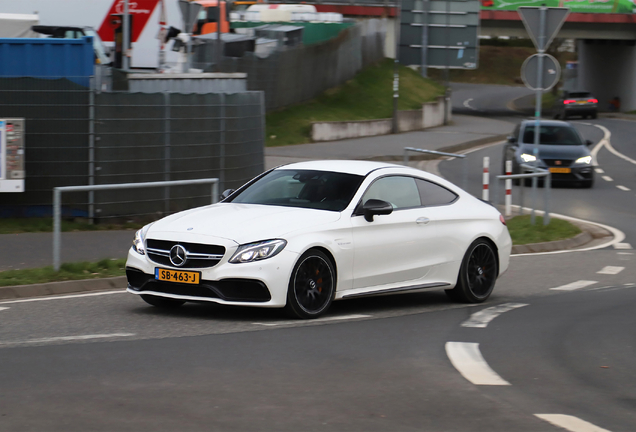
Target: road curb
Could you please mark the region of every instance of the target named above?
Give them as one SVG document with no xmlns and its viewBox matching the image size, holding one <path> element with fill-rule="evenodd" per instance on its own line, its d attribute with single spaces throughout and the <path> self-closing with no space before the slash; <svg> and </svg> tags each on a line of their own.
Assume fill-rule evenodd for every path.
<svg viewBox="0 0 636 432">
<path fill-rule="evenodd" d="M 556 241 L 513 246 L 511 252 L 513 255 L 533 253 L 550 252 L 562 250 L 572 250 L 588 244 L 595 240 L 614 236 L 611 232 L 597 225 L 588 223 L 583 223 L 575 221 L 568 221 L 580 228 L 583 232 L 572 238 Z"/>
<path fill-rule="evenodd" d="M 47 296 L 85 292 L 109 290 L 125 288 L 127 285 L 127 280 L 125 276 L 118 276 L 120 277 L 103 278 L 69 281 L 52 282 L 48 283 L 4 287 L 0 287 L 0 300 L 4 300 Z"/>
</svg>

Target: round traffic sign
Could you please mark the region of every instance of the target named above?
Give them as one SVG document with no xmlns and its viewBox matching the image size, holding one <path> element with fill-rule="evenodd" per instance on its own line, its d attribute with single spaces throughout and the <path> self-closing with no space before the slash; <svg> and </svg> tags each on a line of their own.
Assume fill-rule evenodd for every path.
<svg viewBox="0 0 636 432">
<path fill-rule="evenodd" d="M 521 77 L 526 86 L 534 90 L 547 90 L 552 88 L 559 81 L 561 70 L 559 63 L 554 57 L 548 54 L 534 54 L 525 60 L 521 69 Z"/>
</svg>

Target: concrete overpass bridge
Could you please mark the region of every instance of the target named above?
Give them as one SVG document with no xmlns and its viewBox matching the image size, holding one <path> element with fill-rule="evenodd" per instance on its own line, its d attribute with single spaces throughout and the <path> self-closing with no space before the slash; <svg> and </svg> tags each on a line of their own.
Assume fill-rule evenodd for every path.
<svg viewBox="0 0 636 432">
<path fill-rule="evenodd" d="M 556 37 L 576 40 L 578 56 L 578 89 L 590 90 L 599 100 L 599 107 L 604 108 L 615 95 L 621 98 L 623 111 L 636 110 L 636 14 L 598 13 L 571 13 Z M 393 0 L 309 0 L 304 3 L 314 4 L 319 12 L 338 12 L 350 17 L 385 17 L 389 19 L 387 31 L 387 54 L 392 57 L 394 53 L 393 29 L 397 2 Z M 495 37 L 501 36 L 528 37 L 517 11 L 482 9 L 480 13 L 481 26 L 479 35 Z M 282 3 L 298 3 L 294 0 L 276 0 Z"/>
</svg>

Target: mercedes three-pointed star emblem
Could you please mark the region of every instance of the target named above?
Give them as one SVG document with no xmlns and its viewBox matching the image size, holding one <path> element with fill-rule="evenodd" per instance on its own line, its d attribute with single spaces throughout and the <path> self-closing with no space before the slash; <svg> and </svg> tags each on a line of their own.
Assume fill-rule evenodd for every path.
<svg viewBox="0 0 636 432">
<path fill-rule="evenodd" d="M 179 245 L 174 245 L 170 250 L 170 262 L 175 266 L 180 267 L 184 265 L 186 261 L 187 257 L 187 251 L 183 246 Z"/>
</svg>

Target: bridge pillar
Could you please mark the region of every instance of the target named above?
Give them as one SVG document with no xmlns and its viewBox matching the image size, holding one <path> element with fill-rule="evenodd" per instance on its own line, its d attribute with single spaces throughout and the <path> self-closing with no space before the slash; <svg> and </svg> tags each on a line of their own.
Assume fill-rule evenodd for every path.
<svg viewBox="0 0 636 432">
<path fill-rule="evenodd" d="M 636 40 L 598 40 L 586 39 L 577 41 L 578 59 L 578 89 L 590 91 L 599 101 L 599 110 L 606 111 L 610 100 L 617 95 L 621 101 L 621 111 L 630 111 L 636 109 Z"/>
</svg>

